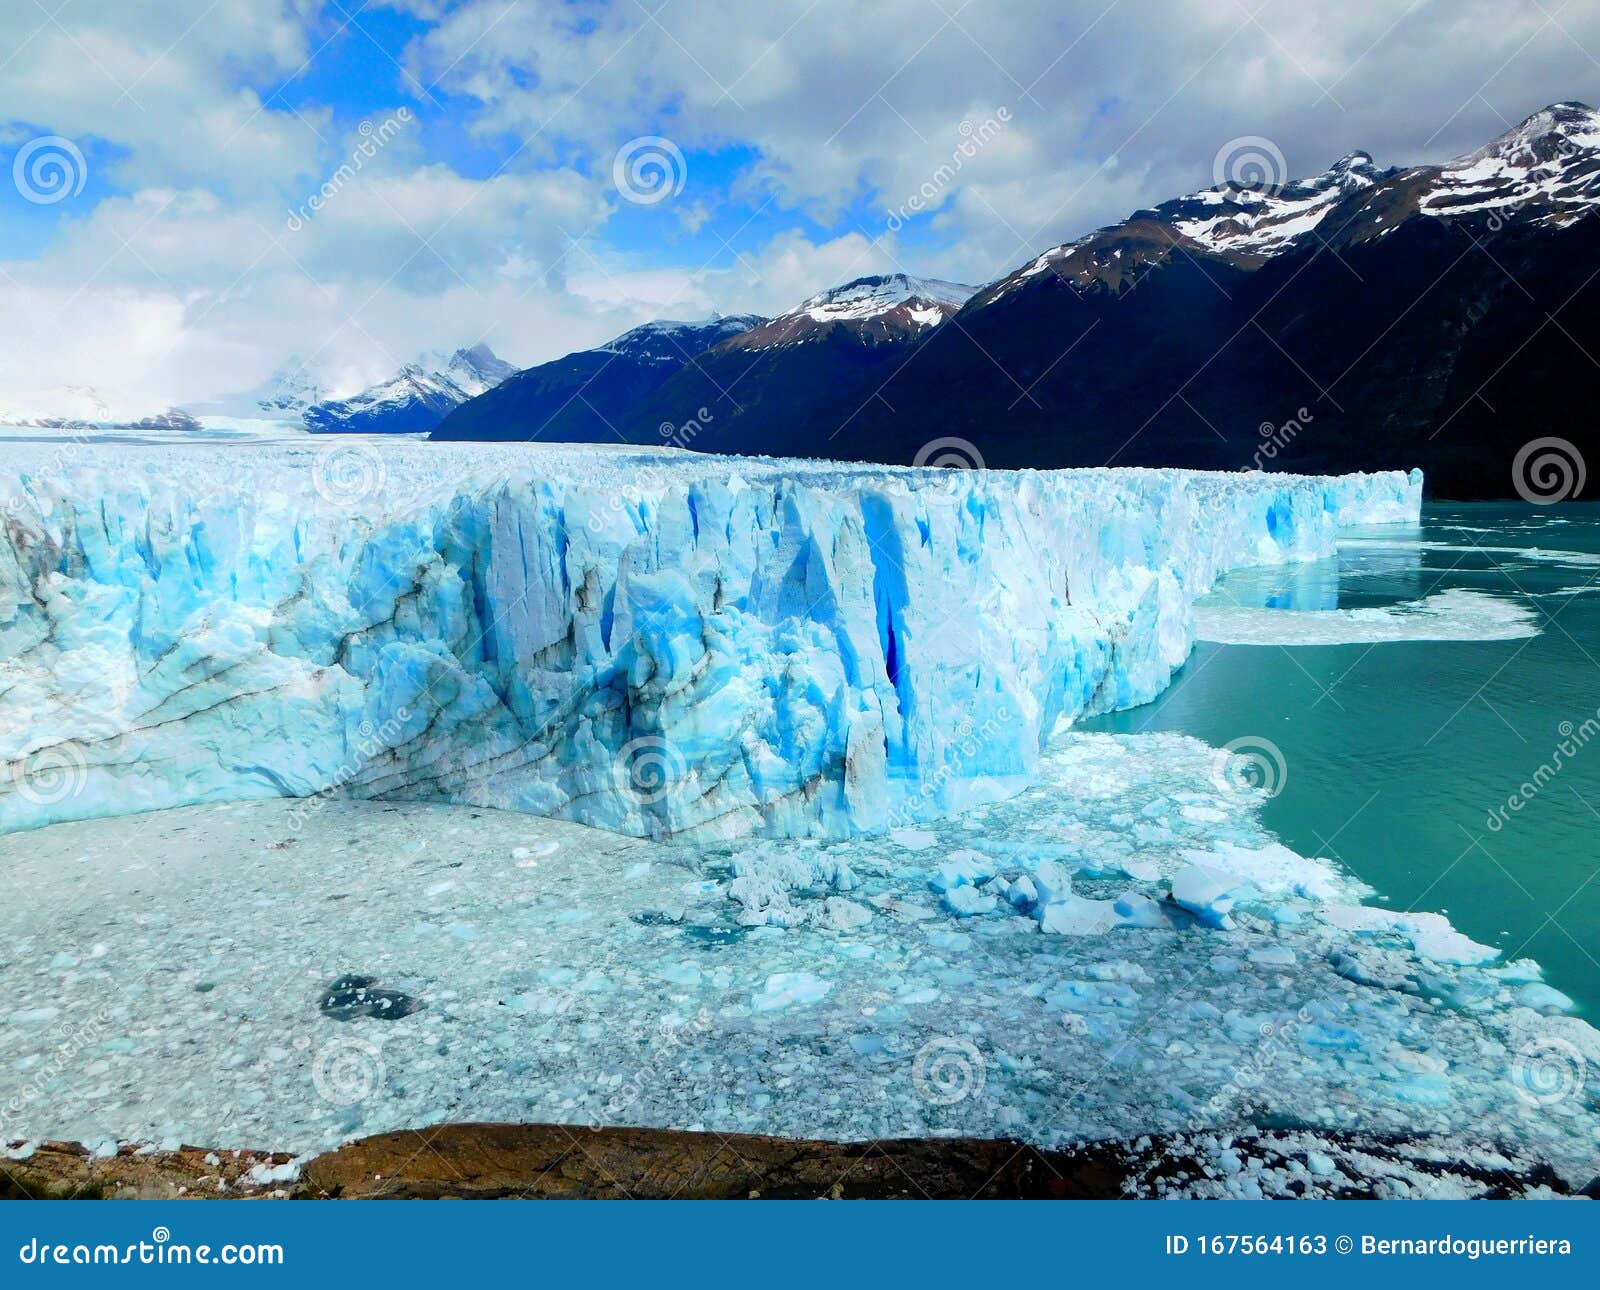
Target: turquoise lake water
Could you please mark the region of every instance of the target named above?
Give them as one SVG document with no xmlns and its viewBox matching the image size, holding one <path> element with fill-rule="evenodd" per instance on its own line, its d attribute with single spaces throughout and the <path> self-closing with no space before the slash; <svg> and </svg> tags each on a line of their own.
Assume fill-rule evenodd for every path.
<svg viewBox="0 0 1600 1290">
<path fill-rule="evenodd" d="M 1336 858 L 1395 908 L 1444 911 L 1460 930 L 1513 958 L 1536 958 L 1550 983 L 1574 997 L 1591 1021 L 1600 1013 L 1600 736 L 1584 725 L 1600 707 L 1600 506 L 1569 504 L 1557 507 L 1429 503 L 1418 528 L 1351 530 L 1336 560 L 1230 575 L 1207 602 L 1311 610 L 1391 606 L 1451 592 L 1478 592 L 1530 612 L 1539 632 L 1524 639 L 1463 641 L 1412 640 L 1309 646 L 1199 644 L 1170 689 L 1152 705 L 1079 724 L 1081 729 L 1127 732 L 1178 730 L 1219 746 L 1238 740 L 1270 740 L 1282 754 L 1281 790 L 1265 804 L 1264 822 L 1297 852 Z"/>
</svg>

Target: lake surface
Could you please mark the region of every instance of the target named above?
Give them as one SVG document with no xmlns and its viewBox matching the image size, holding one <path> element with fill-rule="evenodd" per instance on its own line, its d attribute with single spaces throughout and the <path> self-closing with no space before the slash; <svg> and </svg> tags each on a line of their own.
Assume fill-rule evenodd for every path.
<svg viewBox="0 0 1600 1290">
<path fill-rule="evenodd" d="M 1429 503 L 1417 529 L 1351 530 L 1337 560 L 1230 575 L 1205 604 L 1317 611 L 1382 608 L 1432 598 L 1529 613 L 1535 635 L 1499 640 L 1409 640 L 1306 645 L 1200 643 L 1171 688 L 1152 705 L 1082 723 L 1078 729 L 1124 732 L 1177 731 L 1250 752 L 1266 739 L 1281 753 L 1281 765 L 1265 753 L 1261 764 L 1280 789 L 1265 805 L 1264 822 L 1297 852 L 1332 857 L 1377 889 L 1393 909 L 1444 910 L 1460 931 L 1503 950 L 1506 958 L 1534 957 L 1592 1020 L 1600 1011 L 1600 731 L 1583 725 L 1600 709 L 1600 506 L 1570 504 L 1554 507 Z"/>
</svg>

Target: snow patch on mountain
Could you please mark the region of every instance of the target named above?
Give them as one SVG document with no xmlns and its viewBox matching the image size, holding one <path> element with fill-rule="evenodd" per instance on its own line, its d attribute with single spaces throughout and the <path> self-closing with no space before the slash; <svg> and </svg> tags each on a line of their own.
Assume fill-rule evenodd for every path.
<svg viewBox="0 0 1600 1290">
<path fill-rule="evenodd" d="M 1385 176 L 1368 153 L 1357 151 L 1344 157 L 1327 170 L 1308 179 L 1294 181 L 1277 188 L 1255 189 L 1225 184 L 1157 208 L 1157 212 L 1169 215 L 1174 228 L 1186 237 L 1215 252 L 1270 257 L 1317 227 L 1335 203 L 1354 192 L 1370 186 Z"/>
<path fill-rule="evenodd" d="M 1424 214 L 1455 218 L 1489 211 L 1554 226 L 1565 225 L 1600 207 L 1600 113 L 1582 103 L 1568 102 L 1544 108 L 1489 144 L 1441 167 L 1418 204 Z"/>
<path fill-rule="evenodd" d="M 880 316 L 903 306 L 908 308 L 923 326 L 932 326 L 957 310 L 974 294 L 977 288 L 941 280 L 917 278 L 901 273 L 864 277 L 812 296 L 802 303 L 796 311 L 818 322 L 868 319 Z"/>
<path fill-rule="evenodd" d="M 728 338 L 742 333 L 767 321 L 761 315 L 728 315 L 702 321 L 654 320 L 629 330 L 598 348 L 596 352 L 617 354 L 648 362 L 680 366 L 699 353 Z"/>
<path fill-rule="evenodd" d="M 868 345 L 916 340 L 955 314 L 976 293 L 976 287 L 899 273 L 858 278 L 808 298 L 796 308 L 728 342 L 743 349 L 768 349 L 810 343 L 836 335 L 849 335 Z"/>
</svg>

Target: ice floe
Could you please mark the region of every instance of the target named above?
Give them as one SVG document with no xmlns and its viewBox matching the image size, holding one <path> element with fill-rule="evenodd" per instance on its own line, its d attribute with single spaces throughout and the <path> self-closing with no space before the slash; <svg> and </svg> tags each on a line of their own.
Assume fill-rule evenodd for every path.
<svg viewBox="0 0 1600 1290">
<path fill-rule="evenodd" d="M 1399 641 L 1464 641 L 1521 639 L 1539 634 L 1539 616 L 1518 599 L 1463 589 L 1454 589 L 1388 606 L 1316 610 L 1279 609 L 1216 603 L 1196 605 L 1196 639 L 1227 644 L 1297 646 L 1377 643 Z"/>
<path fill-rule="evenodd" d="M 1043 1145 L 1180 1133 L 1214 1171 L 1194 1180 L 1224 1195 L 1335 1183 L 1350 1163 L 1340 1136 L 1428 1138 L 1440 1160 L 1505 1149 L 1585 1186 L 1600 1155 L 1600 1116 L 1592 1099 L 1600 1039 L 1529 961 L 1505 963 L 1434 914 L 1369 906 L 1365 888 L 1331 862 L 1295 855 L 1260 827 L 1257 795 L 1215 778 L 1218 751 L 1185 736 L 1064 734 L 1044 753 L 1038 783 L 1013 799 L 926 824 L 933 842 L 913 853 L 886 836 L 829 841 L 743 839 L 710 846 L 667 845 L 495 809 L 338 801 L 293 828 L 290 800 L 211 806 L 63 824 L 0 839 L 0 866 L 31 898 L 0 905 L 0 1139 L 203 1143 L 309 1152 L 354 1135 L 451 1120 L 625 1123 L 847 1139 L 956 1134 L 1018 1136 Z M 340 1018 L 319 1007 L 332 981 L 375 980 L 417 1006 Z M 1299 1125 L 1301 1146 L 1271 1154 L 1242 1133 Z M 796 916 L 748 923 L 742 914 L 779 905 Z M 942 1078 L 954 1052 L 968 1078 Z M 1232 1150 L 1240 1169 L 1213 1168 Z"/>
</svg>

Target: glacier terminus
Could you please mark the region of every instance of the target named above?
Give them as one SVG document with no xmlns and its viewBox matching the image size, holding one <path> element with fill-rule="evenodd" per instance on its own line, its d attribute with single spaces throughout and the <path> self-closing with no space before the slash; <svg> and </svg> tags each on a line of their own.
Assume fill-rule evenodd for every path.
<svg viewBox="0 0 1600 1290">
<path fill-rule="evenodd" d="M 1195 599 L 1231 568 L 1328 556 L 1340 525 L 1416 521 L 1423 487 L 1420 472 L 1318 477 L 1131 469 L 954 473 L 528 444 L 491 448 L 345 438 L 264 446 L 20 444 L 0 556 L 0 758 L 0 827 L 10 830 L 121 812 L 274 796 L 422 800 L 498 806 L 652 838 L 845 836 L 870 833 L 1016 794 L 1034 778 L 1046 739 L 1081 715 L 1138 705 L 1160 693 L 1192 647 Z"/>
</svg>

